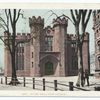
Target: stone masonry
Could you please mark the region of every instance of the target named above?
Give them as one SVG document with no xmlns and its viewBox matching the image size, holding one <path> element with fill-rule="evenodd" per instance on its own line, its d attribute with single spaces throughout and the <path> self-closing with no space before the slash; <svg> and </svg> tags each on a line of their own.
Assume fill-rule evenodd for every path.
<svg viewBox="0 0 100 100">
<path fill-rule="evenodd" d="M 31 19 L 30 17 L 29 20 L 30 33 L 26 34 L 26 33 L 19 34 L 19 32 L 16 37 L 16 42 L 22 40 L 29 38 L 31 39 L 30 42 L 25 43 L 21 44 L 18 45 L 16 53 L 16 64 L 17 76 L 30 76 L 35 77 L 35 76 L 39 77 L 44 76 L 49 76 L 62 77 L 72 75 L 77 75 L 78 73 L 77 61 L 76 44 L 76 35 L 72 34 L 68 34 L 67 31 L 68 23 L 68 19 L 64 18 L 59 18 L 53 19 L 53 27 L 50 26 L 44 27 L 44 19 L 43 19 L 39 16 L 37 19 L 34 15 Z M 89 35 L 90 34 L 86 33 L 83 45 L 83 62 L 84 70 L 87 69 L 89 69 Z M 11 58 L 8 50 L 6 46 L 5 47 L 5 76 L 11 76 Z M 5 34 L 6 36 L 6 33 Z M 6 41 L 6 38 L 5 39 Z"/>
</svg>

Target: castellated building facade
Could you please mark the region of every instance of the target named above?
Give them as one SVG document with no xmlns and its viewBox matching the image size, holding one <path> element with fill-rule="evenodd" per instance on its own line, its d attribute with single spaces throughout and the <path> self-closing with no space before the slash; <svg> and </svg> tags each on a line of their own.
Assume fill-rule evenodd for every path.
<svg viewBox="0 0 100 100">
<path fill-rule="evenodd" d="M 100 10 L 94 10 L 93 15 L 93 26 L 94 34 L 95 48 L 95 70 L 96 74 L 94 75 L 99 76 L 100 76 L 100 74 L 98 73 L 100 70 Z"/>
<path fill-rule="evenodd" d="M 44 27 L 44 18 L 43 20 L 40 16 L 37 18 L 33 16 L 32 18 L 29 18 L 29 21 L 30 33 L 26 34 L 27 33 L 21 33 L 23 34 L 18 33 L 16 37 L 16 42 L 22 40 L 24 40 L 28 38 L 30 39 L 31 37 L 31 41 L 26 43 L 21 43 L 17 46 L 16 51 L 16 66 L 17 76 L 27 76 L 38 77 L 45 76 L 62 77 L 72 75 L 77 75 L 78 73 L 78 63 L 76 49 L 76 35 L 70 34 L 67 33 L 68 21 L 68 19 L 64 18 L 57 18 L 53 20 L 53 27 L 47 26 L 48 27 Z M 85 33 L 85 37 L 83 45 L 83 62 L 84 70 L 87 69 L 89 69 L 89 34 L 87 33 Z M 11 59 L 9 51 L 5 45 L 5 76 L 11 76 Z M 7 35 L 6 32 L 5 35 Z"/>
</svg>

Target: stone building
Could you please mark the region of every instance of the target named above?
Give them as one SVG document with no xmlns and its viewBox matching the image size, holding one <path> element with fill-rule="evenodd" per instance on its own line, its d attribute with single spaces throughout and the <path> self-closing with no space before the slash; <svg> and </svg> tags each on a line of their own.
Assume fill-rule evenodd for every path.
<svg viewBox="0 0 100 100">
<path fill-rule="evenodd" d="M 95 68 L 96 66 L 95 71 L 97 76 L 100 75 L 96 73 L 100 73 L 100 10 L 94 10 L 93 15 L 93 23 L 94 21 L 93 26 L 94 33 L 95 47 Z"/>
<path fill-rule="evenodd" d="M 76 46 L 76 35 L 70 34 L 67 33 L 68 21 L 68 19 L 64 18 L 58 18 L 53 20 L 53 27 L 47 26 L 48 27 L 44 27 L 44 18 L 43 20 L 40 16 L 37 18 L 33 16 L 32 18 L 29 18 L 29 21 L 30 33 L 26 34 L 24 33 L 20 34 L 18 33 L 16 37 L 16 41 L 24 40 L 28 38 L 31 38 L 31 41 L 26 43 L 21 43 L 17 46 L 16 53 L 16 64 L 17 76 L 55 76 L 57 77 L 62 76 L 77 75 L 78 73 L 77 61 Z M 84 69 L 89 69 L 89 35 L 90 34 L 86 33 L 83 45 L 83 63 Z M 11 61 L 9 52 L 7 48 L 5 46 L 5 76 L 11 76 Z M 5 34 L 6 36 L 6 33 Z"/>
</svg>

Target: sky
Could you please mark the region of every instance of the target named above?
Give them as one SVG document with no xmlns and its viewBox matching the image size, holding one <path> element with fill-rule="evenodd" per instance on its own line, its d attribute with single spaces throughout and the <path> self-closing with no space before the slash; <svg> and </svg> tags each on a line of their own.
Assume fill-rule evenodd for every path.
<svg viewBox="0 0 100 100">
<path fill-rule="evenodd" d="M 49 11 L 51 10 L 59 16 L 63 14 L 64 14 L 70 17 L 71 19 L 70 10 L 68 9 L 23 9 L 22 12 L 24 15 L 25 19 L 24 20 L 21 16 L 17 23 L 17 32 L 20 33 L 29 33 L 30 31 L 29 25 L 28 20 L 29 22 L 29 17 L 36 16 L 36 17 L 41 16 L 43 19 L 44 17 L 45 23 L 44 21 L 46 27 L 47 25 L 52 26 L 52 22 L 53 18 L 56 18 L 56 16 L 54 15 L 50 17 L 51 14 L 53 14 Z M 90 35 L 90 54 L 93 54 L 94 52 L 94 33 L 92 28 L 93 26 L 93 19 L 91 15 L 91 17 L 87 27 L 86 32 L 88 32 Z M 0 40 L 0 67 L 4 67 L 4 47 L 2 42 Z M 68 22 L 68 34 L 75 34 L 75 29 L 73 24 L 69 21 Z M 2 32 L 0 33 L 2 36 L 3 30 L 0 30 Z M 1 15 L 3 16 L 4 19 L 5 17 L 5 15 Z"/>
</svg>

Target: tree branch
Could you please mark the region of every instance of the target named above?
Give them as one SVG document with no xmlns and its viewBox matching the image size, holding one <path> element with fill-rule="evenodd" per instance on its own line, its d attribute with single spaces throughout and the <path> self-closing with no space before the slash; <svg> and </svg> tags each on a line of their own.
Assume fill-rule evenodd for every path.
<svg viewBox="0 0 100 100">
<path fill-rule="evenodd" d="M 19 9 L 17 17 L 15 21 L 16 23 L 18 21 L 20 14 L 21 9 Z"/>
<path fill-rule="evenodd" d="M 0 19 L 4 24 L 6 27 L 7 29 L 7 25 L 5 21 L 1 16 Z"/>
<path fill-rule="evenodd" d="M 87 25 L 87 24 L 90 18 L 92 11 L 93 10 L 89 10 L 89 11 L 85 24 L 86 27 Z"/>
<path fill-rule="evenodd" d="M 78 10 L 75 10 L 76 17 L 79 15 Z M 77 18 L 76 18 L 77 19 Z"/>
<path fill-rule="evenodd" d="M 79 10 L 78 18 L 77 21 L 79 25 L 81 18 L 81 10 Z"/>
<path fill-rule="evenodd" d="M 13 23 L 11 14 L 11 10 L 9 8 L 9 13 L 11 25 L 13 26 Z"/>
<path fill-rule="evenodd" d="M 61 16 L 68 18 L 73 24 L 74 25 L 76 24 L 71 20 L 72 19 L 64 14 L 58 17 L 63 17 Z"/>
<path fill-rule="evenodd" d="M 13 25 L 16 24 L 16 9 L 14 9 L 13 14 L 14 12 L 13 21 Z"/>
<path fill-rule="evenodd" d="M 12 53 L 11 48 L 9 43 L 6 43 L 5 39 L 4 41 L 3 38 L 4 37 L 0 36 L 0 39 L 4 44 L 5 45 L 9 48 L 10 53 Z"/>
<path fill-rule="evenodd" d="M 0 23 L 0 27 L 2 27 L 6 32 L 6 29 L 3 24 Z"/>
<path fill-rule="evenodd" d="M 57 18 L 59 16 L 51 10 L 49 11 L 53 13 L 52 14 L 56 15 Z"/>
<path fill-rule="evenodd" d="M 9 32 L 9 11 L 7 15 L 7 9 L 5 9 L 5 13 L 7 20 L 7 29 Z"/>
<path fill-rule="evenodd" d="M 70 10 L 72 18 L 74 22 L 75 24 L 76 22 L 76 20 L 74 15 L 73 10 Z"/>
</svg>

